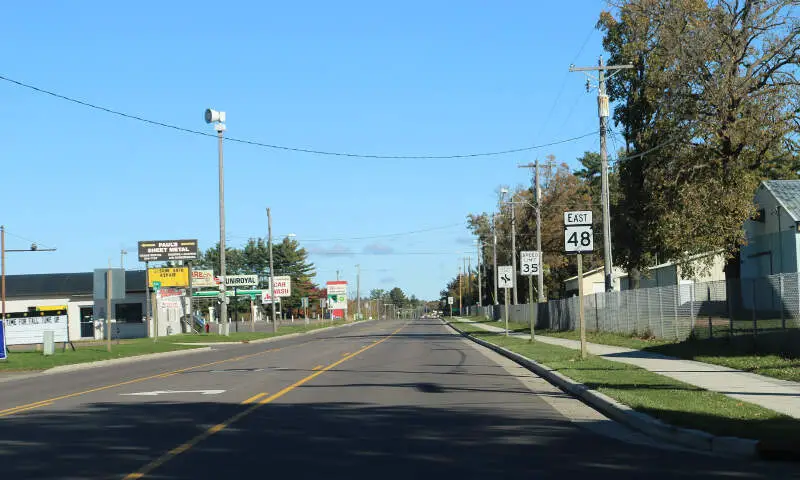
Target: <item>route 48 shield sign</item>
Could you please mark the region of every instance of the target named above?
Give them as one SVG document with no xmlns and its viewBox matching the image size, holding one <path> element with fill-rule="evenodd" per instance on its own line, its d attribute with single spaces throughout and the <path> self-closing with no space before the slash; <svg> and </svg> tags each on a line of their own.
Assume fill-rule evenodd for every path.
<svg viewBox="0 0 800 480">
<path fill-rule="evenodd" d="M 564 236 L 565 234 L 565 252 L 574 254 L 581 253 L 591 253 L 593 250 L 593 231 L 591 225 L 577 225 L 565 227 Z"/>
</svg>

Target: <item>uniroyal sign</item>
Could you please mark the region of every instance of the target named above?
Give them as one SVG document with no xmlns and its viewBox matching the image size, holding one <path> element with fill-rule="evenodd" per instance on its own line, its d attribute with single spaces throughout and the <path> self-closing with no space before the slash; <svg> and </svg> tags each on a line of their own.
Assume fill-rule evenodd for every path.
<svg viewBox="0 0 800 480">
<path fill-rule="evenodd" d="M 258 285 L 258 275 L 229 275 L 224 277 L 224 282 L 225 286 L 230 287 L 235 287 L 254 286 Z"/>
</svg>

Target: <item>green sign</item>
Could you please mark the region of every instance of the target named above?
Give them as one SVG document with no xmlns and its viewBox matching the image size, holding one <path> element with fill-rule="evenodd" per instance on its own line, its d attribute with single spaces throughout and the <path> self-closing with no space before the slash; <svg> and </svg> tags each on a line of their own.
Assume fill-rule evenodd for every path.
<svg viewBox="0 0 800 480">
<path fill-rule="evenodd" d="M 154 290 L 159 291 L 161 287 L 161 282 L 159 281 L 154 281 L 153 284 Z"/>
<path fill-rule="evenodd" d="M 236 289 L 236 296 L 249 296 L 254 299 L 262 295 L 262 290 L 248 290 Z M 215 297 L 219 296 L 221 292 L 214 290 L 209 291 L 203 291 L 193 292 L 192 295 L 194 297 Z M 234 296 L 234 290 L 226 290 L 225 294 L 229 297 Z"/>
</svg>

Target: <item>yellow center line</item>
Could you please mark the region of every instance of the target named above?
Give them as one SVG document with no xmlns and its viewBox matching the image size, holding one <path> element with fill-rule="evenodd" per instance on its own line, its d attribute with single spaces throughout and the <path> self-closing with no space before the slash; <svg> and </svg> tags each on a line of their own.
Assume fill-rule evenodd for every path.
<svg viewBox="0 0 800 480">
<path fill-rule="evenodd" d="M 350 352 L 346 352 L 342 355 L 345 356 L 350 355 Z"/>
<path fill-rule="evenodd" d="M 173 458 L 187 451 L 210 436 L 223 430 L 239 420 L 245 417 L 263 405 L 270 403 L 320 375 L 334 368 L 348 360 L 370 349 L 387 340 L 398 333 L 406 325 L 404 325 L 382 339 L 381 339 L 356 351 L 284 388 L 278 392 L 264 399 L 220 423 L 211 427 L 183 444 L 168 451 L 158 458 L 145 465 L 137 471 L 126 475 L 123 480 L 136 480 L 144 477 Z"/>
<path fill-rule="evenodd" d="M 237 361 L 265 354 L 279 351 L 283 349 L 299 347 L 311 343 L 328 340 L 328 338 L 315 339 L 288 346 L 275 348 L 216 361 L 192 366 L 181 369 L 133 379 L 126 381 L 102 386 L 68 394 L 62 395 L 39 401 L 8 408 L 0 410 L 0 418 L 12 415 L 21 412 L 49 405 L 54 402 L 119 387 L 138 383 L 156 379 L 165 378 L 196 369 L 213 366 L 229 362 Z"/>
<path fill-rule="evenodd" d="M 262 392 L 255 395 L 243 401 L 242 404 L 249 404 L 268 394 L 266 392 Z"/>
<path fill-rule="evenodd" d="M 313 366 L 312 371 L 316 371 L 322 368 L 324 366 L 322 365 L 318 365 L 314 367 Z"/>
</svg>

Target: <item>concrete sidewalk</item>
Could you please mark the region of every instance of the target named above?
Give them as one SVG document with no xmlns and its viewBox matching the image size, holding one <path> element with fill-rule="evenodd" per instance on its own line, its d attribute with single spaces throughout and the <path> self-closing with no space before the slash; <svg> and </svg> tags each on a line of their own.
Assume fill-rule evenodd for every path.
<svg viewBox="0 0 800 480">
<path fill-rule="evenodd" d="M 721 393 L 736 399 L 749 402 L 795 418 L 800 418 L 800 383 L 763 376 L 726 367 L 672 357 L 639 350 L 591 343 L 587 343 L 588 352 L 609 360 L 630 364 L 710 391 Z M 536 335 L 536 341 L 574 349 L 580 349 L 580 341 Z M 462 322 L 471 323 L 490 332 L 504 332 L 503 328 L 481 323 L 462 320 Z M 530 334 L 512 333 L 514 337 L 529 339 Z"/>
</svg>

